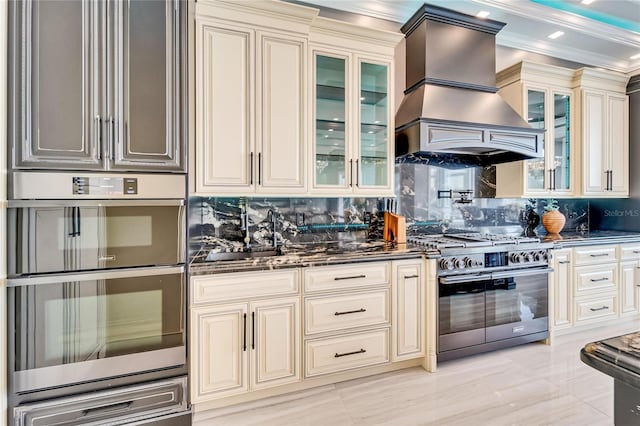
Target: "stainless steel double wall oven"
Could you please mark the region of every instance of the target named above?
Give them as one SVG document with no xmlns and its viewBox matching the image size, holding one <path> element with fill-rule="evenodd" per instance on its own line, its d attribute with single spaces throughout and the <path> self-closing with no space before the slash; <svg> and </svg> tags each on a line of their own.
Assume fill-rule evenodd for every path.
<svg viewBox="0 0 640 426">
<path fill-rule="evenodd" d="M 10 400 L 14 424 L 83 424 L 109 419 L 108 424 L 148 418 L 161 425 L 159 415 L 175 416 L 187 410 L 186 386 L 185 193 L 185 175 L 56 173 L 18 172 L 12 175 L 13 200 L 8 203 L 8 315 Z"/>
</svg>

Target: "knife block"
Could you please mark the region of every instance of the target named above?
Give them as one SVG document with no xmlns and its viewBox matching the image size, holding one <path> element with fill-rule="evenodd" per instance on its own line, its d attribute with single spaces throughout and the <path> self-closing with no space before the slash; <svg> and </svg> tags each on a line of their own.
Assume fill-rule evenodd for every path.
<svg viewBox="0 0 640 426">
<path fill-rule="evenodd" d="M 400 244 L 406 243 L 406 221 L 404 216 L 399 215 L 389 212 L 385 212 L 384 215 L 383 240 L 396 243 Z"/>
</svg>

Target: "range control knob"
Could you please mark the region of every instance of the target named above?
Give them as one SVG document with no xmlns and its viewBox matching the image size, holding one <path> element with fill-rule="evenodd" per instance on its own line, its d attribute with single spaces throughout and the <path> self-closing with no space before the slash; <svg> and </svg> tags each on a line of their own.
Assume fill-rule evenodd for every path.
<svg viewBox="0 0 640 426">
<path fill-rule="evenodd" d="M 440 265 L 441 269 L 450 270 L 454 269 L 454 265 L 451 259 L 445 259 L 447 258 L 440 260 Z"/>
<path fill-rule="evenodd" d="M 524 259 L 524 258 L 522 254 L 523 253 L 513 253 L 510 255 L 510 259 L 512 263 L 517 263 L 515 264 L 522 263 Z"/>
<path fill-rule="evenodd" d="M 525 262 L 533 262 L 534 260 L 534 252 L 529 252 L 531 253 L 527 253 L 523 256 L 525 257 Z"/>
<path fill-rule="evenodd" d="M 476 263 L 477 261 L 474 262 L 474 260 L 468 257 L 465 257 L 464 259 L 465 267 L 470 268 L 476 266 L 477 266 Z"/>
<path fill-rule="evenodd" d="M 534 257 L 537 262 L 546 261 L 548 258 L 547 253 L 544 251 L 539 251 L 535 253 Z"/>
<path fill-rule="evenodd" d="M 466 263 L 464 259 L 454 258 L 453 261 L 455 268 L 460 269 L 466 268 L 465 267 Z"/>
</svg>

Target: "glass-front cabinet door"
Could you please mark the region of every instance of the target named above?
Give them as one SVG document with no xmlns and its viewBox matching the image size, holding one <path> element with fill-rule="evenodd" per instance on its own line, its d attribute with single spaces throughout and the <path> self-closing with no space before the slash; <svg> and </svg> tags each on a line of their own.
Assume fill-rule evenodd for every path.
<svg viewBox="0 0 640 426">
<path fill-rule="evenodd" d="M 572 170 L 573 155 L 571 141 L 571 134 L 572 130 L 571 121 L 571 100 L 572 98 L 570 93 L 552 92 L 553 102 L 553 128 L 549 130 L 550 136 L 550 141 L 553 145 L 551 162 L 550 166 L 552 179 L 551 186 L 553 192 L 571 192 L 573 187 Z"/>
<path fill-rule="evenodd" d="M 570 195 L 573 189 L 572 168 L 573 156 L 571 138 L 571 93 L 552 89 L 544 89 L 526 88 L 526 115 L 527 121 L 532 128 L 545 129 L 543 146 L 544 158 L 526 161 L 526 187 L 528 195 L 542 194 L 547 195 Z"/>
<path fill-rule="evenodd" d="M 314 126 L 315 130 L 314 141 L 314 183 L 315 188 L 338 188 L 347 189 L 353 186 L 351 172 L 349 139 L 347 138 L 349 126 L 347 102 L 348 82 L 348 69 L 349 63 L 347 57 L 331 56 L 324 54 L 314 53 L 314 62 L 315 83 L 314 88 L 315 109 Z"/>
<path fill-rule="evenodd" d="M 361 188 L 384 188 L 389 186 L 389 166 L 390 156 L 389 143 L 390 139 L 389 96 L 389 65 L 385 63 L 376 63 L 359 60 L 359 137 L 358 156 L 356 160 L 356 187 Z"/>
<path fill-rule="evenodd" d="M 544 129 L 548 128 L 546 121 L 547 111 L 546 90 L 527 89 L 526 108 L 527 108 L 526 115 L 527 121 L 531 127 L 538 129 Z M 546 172 L 547 168 L 545 162 L 545 158 L 527 160 L 527 189 L 531 192 L 544 192 L 548 186 L 547 181 L 549 176 Z M 543 134 L 543 150 L 546 155 L 546 145 L 547 135 Z"/>
</svg>

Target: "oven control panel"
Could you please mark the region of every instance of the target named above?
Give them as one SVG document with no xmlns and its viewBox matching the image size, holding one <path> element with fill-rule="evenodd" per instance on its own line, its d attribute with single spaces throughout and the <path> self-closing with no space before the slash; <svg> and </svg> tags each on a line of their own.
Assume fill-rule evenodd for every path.
<svg viewBox="0 0 640 426">
<path fill-rule="evenodd" d="M 548 263 L 549 255 L 547 250 L 517 250 L 519 251 L 479 253 L 469 254 L 468 255 L 446 256 L 442 257 L 439 263 L 439 268 L 441 272 L 475 272 L 486 269 L 503 268 L 513 268 L 544 265 Z"/>
</svg>

